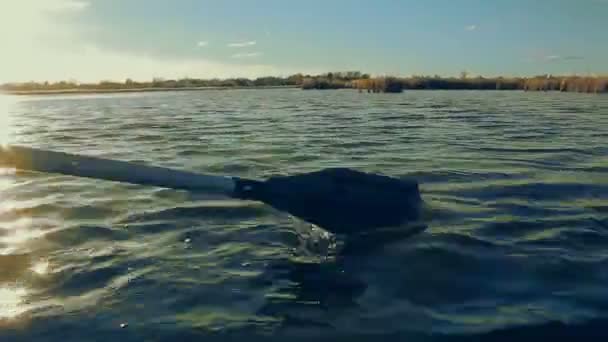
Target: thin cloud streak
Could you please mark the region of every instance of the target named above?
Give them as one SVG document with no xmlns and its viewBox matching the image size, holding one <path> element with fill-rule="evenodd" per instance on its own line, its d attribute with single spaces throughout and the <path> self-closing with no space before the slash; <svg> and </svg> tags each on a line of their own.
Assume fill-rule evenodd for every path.
<svg viewBox="0 0 608 342">
<path fill-rule="evenodd" d="M 562 56 L 560 55 L 548 55 L 543 58 L 547 61 L 566 61 L 583 60 L 584 58 L 583 56 L 573 55 Z"/>
<path fill-rule="evenodd" d="M 230 43 L 226 46 L 236 48 L 248 47 L 256 45 L 258 43 L 255 41 L 245 41 L 247 42 L 242 42 Z"/>
<path fill-rule="evenodd" d="M 47 10 L 56 11 L 81 11 L 89 7 L 90 3 L 85 1 L 73 0 L 67 0 L 62 1 L 52 0 L 50 1 L 46 1 L 45 0 L 46 4 L 41 6 L 47 6 Z"/>
<path fill-rule="evenodd" d="M 232 55 L 233 58 L 251 58 L 260 56 L 263 54 L 260 52 L 250 52 L 246 53 L 237 53 Z"/>
</svg>

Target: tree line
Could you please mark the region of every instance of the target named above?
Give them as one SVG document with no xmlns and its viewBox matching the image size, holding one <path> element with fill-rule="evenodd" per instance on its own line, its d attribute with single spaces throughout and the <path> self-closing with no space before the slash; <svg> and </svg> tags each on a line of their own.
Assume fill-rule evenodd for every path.
<svg viewBox="0 0 608 342">
<path fill-rule="evenodd" d="M 406 90 L 507 90 L 542 91 L 582 92 L 589 93 L 608 93 L 608 77 L 555 76 L 551 75 L 541 75 L 530 77 L 509 78 L 505 77 L 486 78 L 481 76 L 470 78 L 465 75 L 458 78 L 454 77 L 426 76 L 415 76 L 403 78 L 391 76 L 345 80 L 323 77 L 305 79 L 302 85 L 302 89 L 330 89 L 353 88 L 360 91 L 397 93 Z"/>
<path fill-rule="evenodd" d="M 154 78 L 150 81 L 135 81 L 131 79 L 127 79 L 121 82 L 107 80 L 96 83 L 82 83 L 75 81 L 10 83 L 0 85 L 0 90 L 11 92 L 36 92 L 72 90 L 77 91 L 98 91 L 153 89 L 181 89 L 219 87 L 225 88 L 274 87 L 299 87 L 306 90 L 313 89 L 342 89 L 346 88 L 357 89 L 362 92 L 398 92 L 411 89 L 426 89 L 447 90 L 451 89 L 470 90 L 505 90 L 590 92 L 597 93 L 608 92 L 608 77 L 555 76 L 551 75 L 541 75 L 529 77 L 469 77 L 465 72 L 458 77 L 424 76 L 398 77 L 390 76 L 372 77 L 368 74 L 357 71 L 347 71 L 345 72 L 330 72 L 318 75 L 296 74 L 285 77 L 268 76 L 251 79 L 246 78 L 208 79 L 191 78 L 173 79 Z"/>
</svg>

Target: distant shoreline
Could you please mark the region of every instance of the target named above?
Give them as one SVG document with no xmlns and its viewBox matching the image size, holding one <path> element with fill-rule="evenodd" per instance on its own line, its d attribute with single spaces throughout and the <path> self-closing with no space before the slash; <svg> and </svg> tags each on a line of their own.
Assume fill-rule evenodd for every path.
<svg viewBox="0 0 608 342">
<path fill-rule="evenodd" d="M 193 87 L 169 88 L 136 88 L 114 89 L 68 89 L 46 90 L 21 90 L 23 91 L 0 90 L 0 95 L 19 96 L 41 96 L 64 95 L 84 95 L 107 94 L 116 94 L 164 92 L 190 92 L 220 90 L 240 90 L 247 89 L 251 90 L 294 89 L 301 89 L 301 86 L 289 85 L 287 86 L 235 86 Z M 503 92 L 507 91 L 516 92 L 565 92 L 557 90 L 529 90 L 516 88 L 512 89 L 481 89 L 459 88 L 420 88 L 416 89 L 407 89 L 407 91 L 498 91 Z M 339 88 L 321 89 L 311 88 L 315 90 L 348 90 L 361 92 L 362 89 L 350 88 Z M 581 92 L 584 93 L 603 93 L 601 92 Z"/>
<path fill-rule="evenodd" d="M 298 86 L 287 85 L 285 86 L 219 86 L 195 87 L 178 87 L 174 88 L 164 87 L 128 88 L 118 89 L 100 89 L 96 88 L 88 89 L 82 89 L 78 88 L 68 89 L 40 90 L 0 90 L 0 94 L 9 95 L 27 96 L 28 95 L 58 95 L 81 94 L 100 94 L 123 93 L 165 92 L 166 91 L 195 91 L 218 90 L 249 89 L 278 89 L 301 88 Z"/>
<path fill-rule="evenodd" d="M 422 76 L 401 77 L 389 76 L 372 77 L 357 71 L 328 73 L 320 75 L 307 75 L 297 74 L 285 77 L 259 77 L 255 79 L 240 78 L 220 79 L 202 79 L 186 78 L 175 80 L 154 79 L 150 81 L 140 82 L 127 79 L 123 82 L 109 81 L 101 81 L 97 83 L 80 83 L 76 81 L 9 83 L 0 85 L 0 93 L 12 95 L 29 95 L 96 94 L 188 91 L 251 89 L 291 89 L 300 88 L 304 90 L 356 89 L 360 92 L 379 93 L 399 93 L 405 90 L 503 90 L 550 91 L 589 93 L 608 93 L 608 76 L 568 76 L 542 75 L 530 77 L 470 77 L 464 72 L 460 77 Z"/>
</svg>

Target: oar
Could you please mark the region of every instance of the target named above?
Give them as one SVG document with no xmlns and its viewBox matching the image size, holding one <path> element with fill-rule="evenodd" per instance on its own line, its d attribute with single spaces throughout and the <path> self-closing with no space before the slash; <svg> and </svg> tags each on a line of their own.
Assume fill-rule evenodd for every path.
<svg viewBox="0 0 608 342">
<path fill-rule="evenodd" d="M 396 226 L 408 221 L 417 220 L 421 212 L 421 200 L 417 182 L 413 180 L 404 180 L 383 175 L 367 173 L 346 168 L 331 168 L 309 173 L 286 176 L 272 177 L 266 180 L 250 180 L 237 177 L 209 175 L 135 163 L 19 146 L 0 146 L 0 167 L 48 173 L 53 173 L 111 181 L 224 195 L 237 199 L 259 201 L 337 234 L 359 233 L 378 228 Z"/>
</svg>

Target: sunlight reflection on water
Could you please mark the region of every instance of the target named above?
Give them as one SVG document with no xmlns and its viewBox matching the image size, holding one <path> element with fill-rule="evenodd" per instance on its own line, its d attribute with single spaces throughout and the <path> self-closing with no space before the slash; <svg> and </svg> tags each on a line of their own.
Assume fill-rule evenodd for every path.
<svg viewBox="0 0 608 342">
<path fill-rule="evenodd" d="M 38 275 L 44 275 L 48 274 L 50 267 L 50 265 L 48 261 L 44 260 L 41 260 L 35 264 L 29 269 Z"/>
<path fill-rule="evenodd" d="M 30 217 L 22 215 L 13 218 L 11 214 L 20 210 L 19 206 L 13 201 L 6 198 L 11 188 L 15 183 L 15 170 L 8 168 L 0 168 L 0 215 L 6 216 L 0 222 L 0 257 L 4 258 L 0 276 L 0 326 L 17 320 L 33 308 L 27 298 L 32 290 L 29 285 L 22 283 L 24 277 L 28 277 L 28 273 L 41 277 L 48 274 L 50 266 L 48 261 L 42 259 L 30 260 L 26 251 L 29 241 L 42 237 L 46 232 L 39 228 L 40 224 Z M 0 145 L 5 145 L 13 142 L 15 131 L 14 118 L 12 114 L 18 101 L 15 97 L 0 95 Z"/>
<path fill-rule="evenodd" d="M 9 226 L 9 231 L 4 237 L 0 238 L 0 242 L 10 245 L 19 245 L 29 241 L 35 239 L 42 237 L 47 232 L 33 227 L 32 220 L 29 218 L 22 218 L 13 224 Z"/>
<path fill-rule="evenodd" d="M 11 114 L 13 109 L 17 102 L 17 98 L 10 96 L 6 96 L 0 95 L 0 145 L 5 144 L 11 142 L 11 137 L 14 129 L 13 118 Z"/>
<path fill-rule="evenodd" d="M 22 287 L 17 287 L 8 286 L 4 287 L 0 287 L 0 319 L 7 319 L 14 318 L 20 315 L 25 312 L 27 308 L 24 304 L 25 298 L 28 294 L 26 289 Z"/>
</svg>

